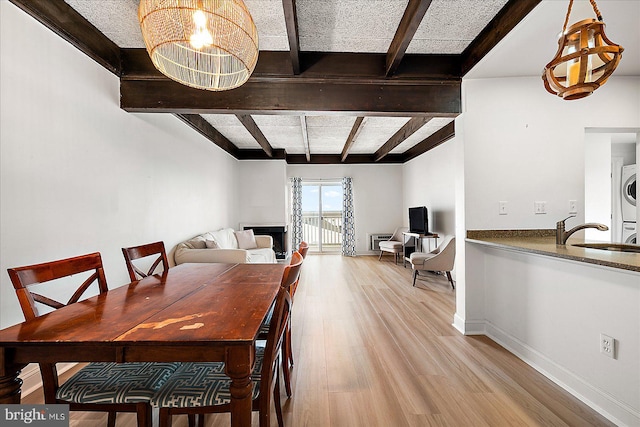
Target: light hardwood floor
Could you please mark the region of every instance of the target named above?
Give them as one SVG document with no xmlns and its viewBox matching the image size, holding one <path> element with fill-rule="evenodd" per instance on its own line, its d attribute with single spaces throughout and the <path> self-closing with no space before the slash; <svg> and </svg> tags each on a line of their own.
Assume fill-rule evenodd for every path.
<svg viewBox="0 0 640 427">
<path fill-rule="evenodd" d="M 283 408 L 286 426 L 348 427 L 359 426 L 608 426 L 612 424 L 488 338 L 463 336 L 451 326 L 455 307 L 455 294 L 443 276 L 422 275 L 415 288 L 411 286 L 411 268 L 394 265 L 392 256 L 347 258 L 336 255 L 318 255 L 310 254 L 303 265 L 300 285 L 295 299 L 293 318 L 293 338 L 295 365 L 293 369 L 293 397 L 287 400 L 283 393 Z M 86 413 L 72 413 L 71 426 L 105 426 L 106 415 Z M 228 414 L 207 416 L 207 427 L 229 426 Z M 119 414 L 117 426 L 135 426 L 134 414 Z M 186 417 L 174 417 L 174 427 L 187 426 Z M 42 399 L 35 393 L 24 400 L 36 403 Z M 254 413 L 253 426 L 259 425 Z M 272 425 L 277 425 L 274 415 Z"/>
</svg>

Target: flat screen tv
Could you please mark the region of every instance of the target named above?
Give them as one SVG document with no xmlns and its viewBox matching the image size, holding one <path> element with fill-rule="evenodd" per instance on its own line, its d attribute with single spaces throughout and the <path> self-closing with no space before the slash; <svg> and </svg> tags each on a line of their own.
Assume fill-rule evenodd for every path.
<svg viewBox="0 0 640 427">
<path fill-rule="evenodd" d="M 428 214 L 427 209 L 424 205 L 420 207 L 413 207 L 409 208 L 409 231 L 415 233 L 428 234 Z"/>
</svg>

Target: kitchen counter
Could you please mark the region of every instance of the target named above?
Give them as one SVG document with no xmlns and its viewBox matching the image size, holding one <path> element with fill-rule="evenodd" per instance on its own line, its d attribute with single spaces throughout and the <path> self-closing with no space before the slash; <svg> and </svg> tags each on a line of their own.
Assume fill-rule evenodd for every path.
<svg viewBox="0 0 640 427">
<path fill-rule="evenodd" d="M 468 230 L 466 241 L 483 245 L 560 258 L 632 271 L 640 272 L 640 253 L 629 253 L 572 246 L 572 243 L 584 243 L 583 239 L 570 237 L 566 246 L 555 245 L 555 229 L 541 229 L 539 230 Z"/>
</svg>

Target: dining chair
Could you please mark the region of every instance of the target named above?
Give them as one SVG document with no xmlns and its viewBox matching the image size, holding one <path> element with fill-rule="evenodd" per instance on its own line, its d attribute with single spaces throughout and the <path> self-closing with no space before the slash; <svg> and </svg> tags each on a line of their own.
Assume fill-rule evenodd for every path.
<svg viewBox="0 0 640 427">
<path fill-rule="evenodd" d="M 151 397 L 178 367 L 177 363 L 114 363 L 89 362 L 60 386 L 55 363 L 39 363 L 43 385 L 45 404 L 68 404 L 71 411 L 91 411 L 108 412 L 107 426 L 115 426 L 116 412 L 136 412 L 138 426 L 151 426 Z M 100 253 L 94 253 L 61 260 L 16 268 L 7 269 L 22 310 L 27 321 L 33 320 L 45 313 L 38 309 L 41 304 L 56 310 L 77 302 L 96 283 L 99 294 L 105 294 L 108 289 Z M 70 279 L 63 279 L 73 275 L 89 276 L 75 291 L 66 303 L 62 303 L 52 298 L 33 291 L 36 286 L 39 292 L 43 292 L 40 284 L 56 280 L 47 291 L 51 294 L 60 295 L 62 288 L 67 289 Z"/>
<path fill-rule="evenodd" d="M 198 426 L 204 426 L 204 414 L 211 413 L 231 412 L 230 378 L 224 373 L 225 367 L 223 362 L 189 362 L 183 363 L 152 399 L 152 405 L 159 408 L 159 427 L 171 427 L 172 415 L 183 414 L 191 415 L 198 414 Z M 278 425 L 283 426 L 282 410 L 280 399 L 279 370 L 282 344 L 291 309 L 291 300 L 286 288 L 281 287 L 276 298 L 271 322 L 265 346 L 257 346 L 254 366 L 251 378 L 253 390 L 252 399 L 252 411 L 259 411 L 260 427 L 270 427 L 271 395 L 274 401 Z M 288 266 L 285 275 L 294 267 Z"/>
<path fill-rule="evenodd" d="M 292 367 L 294 363 L 292 347 L 291 329 L 290 325 L 292 320 L 290 318 L 286 333 L 286 339 L 284 344 L 284 348 L 287 358 L 283 360 L 288 362 Z M 303 262 L 306 257 L 309 247 L 308 243 L 304 241 L 301 241 L 298 248 L 298 252 L 302 256 Z M 300 278 L 300 274 L 298 274 L 298 277 L 295 282 L 291 287 L 290 295 L 293 303 L 295 293 L 296 293 Z M 285 383 L 287 390 L 290 390 L 290 385 Z M 283 370 L 287 371 L 286 364 L 283 364 Z M 294 261 L 292 256 L 292 262 Z"/>
<path fill-rule="evenodd" d="M 426 271 L 445 272 L 453 290 L 455 287 L 451 274 L 451 270 L 453 270 L 455 259 L 455 237 L 449 236 L 434 250 L 428 253 L 418 252 L 414 252 L 409 256 L 413 271 L 413 286 L 415 286 L 416 281 L 419 271 Z"/>
<path fill-rule="evenodd" d="M 162 262 L 163 271 L 167 271 L 169 269 L 169 265 L 163 241 L 132 247 L 122 248 L 124 258 L 131 281 L 139 280 L 153 274 L 160 264 Z M 132 261 L 152 256 L 153 255 L 158 255 L 146 273 L 133 263 Z"/>
<path fill-rule="evenodd" d="M 301 255 L 303 260 L 305 259 L 309 248 L 308 242 L 302 241 L 299 245 L 297 252 Z M 292 298 L 292 300 L 294 296 L 298 286 L 299 280 L 299 276 L 296 281 L 292 286 L 292 288 L 290 294 Z M 293 261 L 293 256 L 291 261 L 292 263 Z"/>
<path fill-rule="evenodd" d="M 288 291 L 293 302 L 292 290 L 298 282 L 301 268 L 304 258 L 297 250 L 292 255 L 288 267 L 283 274 L 280 286 Z M 282 362 L 282 366 L 286 392 L 289 397 L 292 395 L 290 379 L 290 371 L 287 366 L 287 362 L 290 361 L 293 363 L 291 339 L 291 318 L 289 318 L 285 334 L 284 342 L 282 348 L 283 355 Z M 262 324 L 259 334 L 258 339 L 265 339 L 268 333 L 272 317 L 273 309 L 267 315 Z"/>
</svg>

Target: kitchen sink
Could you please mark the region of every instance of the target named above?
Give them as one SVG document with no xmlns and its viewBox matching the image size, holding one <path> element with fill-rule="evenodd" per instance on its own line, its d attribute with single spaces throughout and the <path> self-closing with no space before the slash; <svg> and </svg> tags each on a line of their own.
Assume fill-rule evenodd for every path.
<svg viewBox="0 0 640 427">
<path fill-rule="evenodd" d="M 572 244 L 572 246 L 587 248 L 605 250 L 609 251 L 624 252 L 640 253 L 640 245 L 632 244 L 601 243 L 580 243 L 578 244 Z"/>
</svg>

